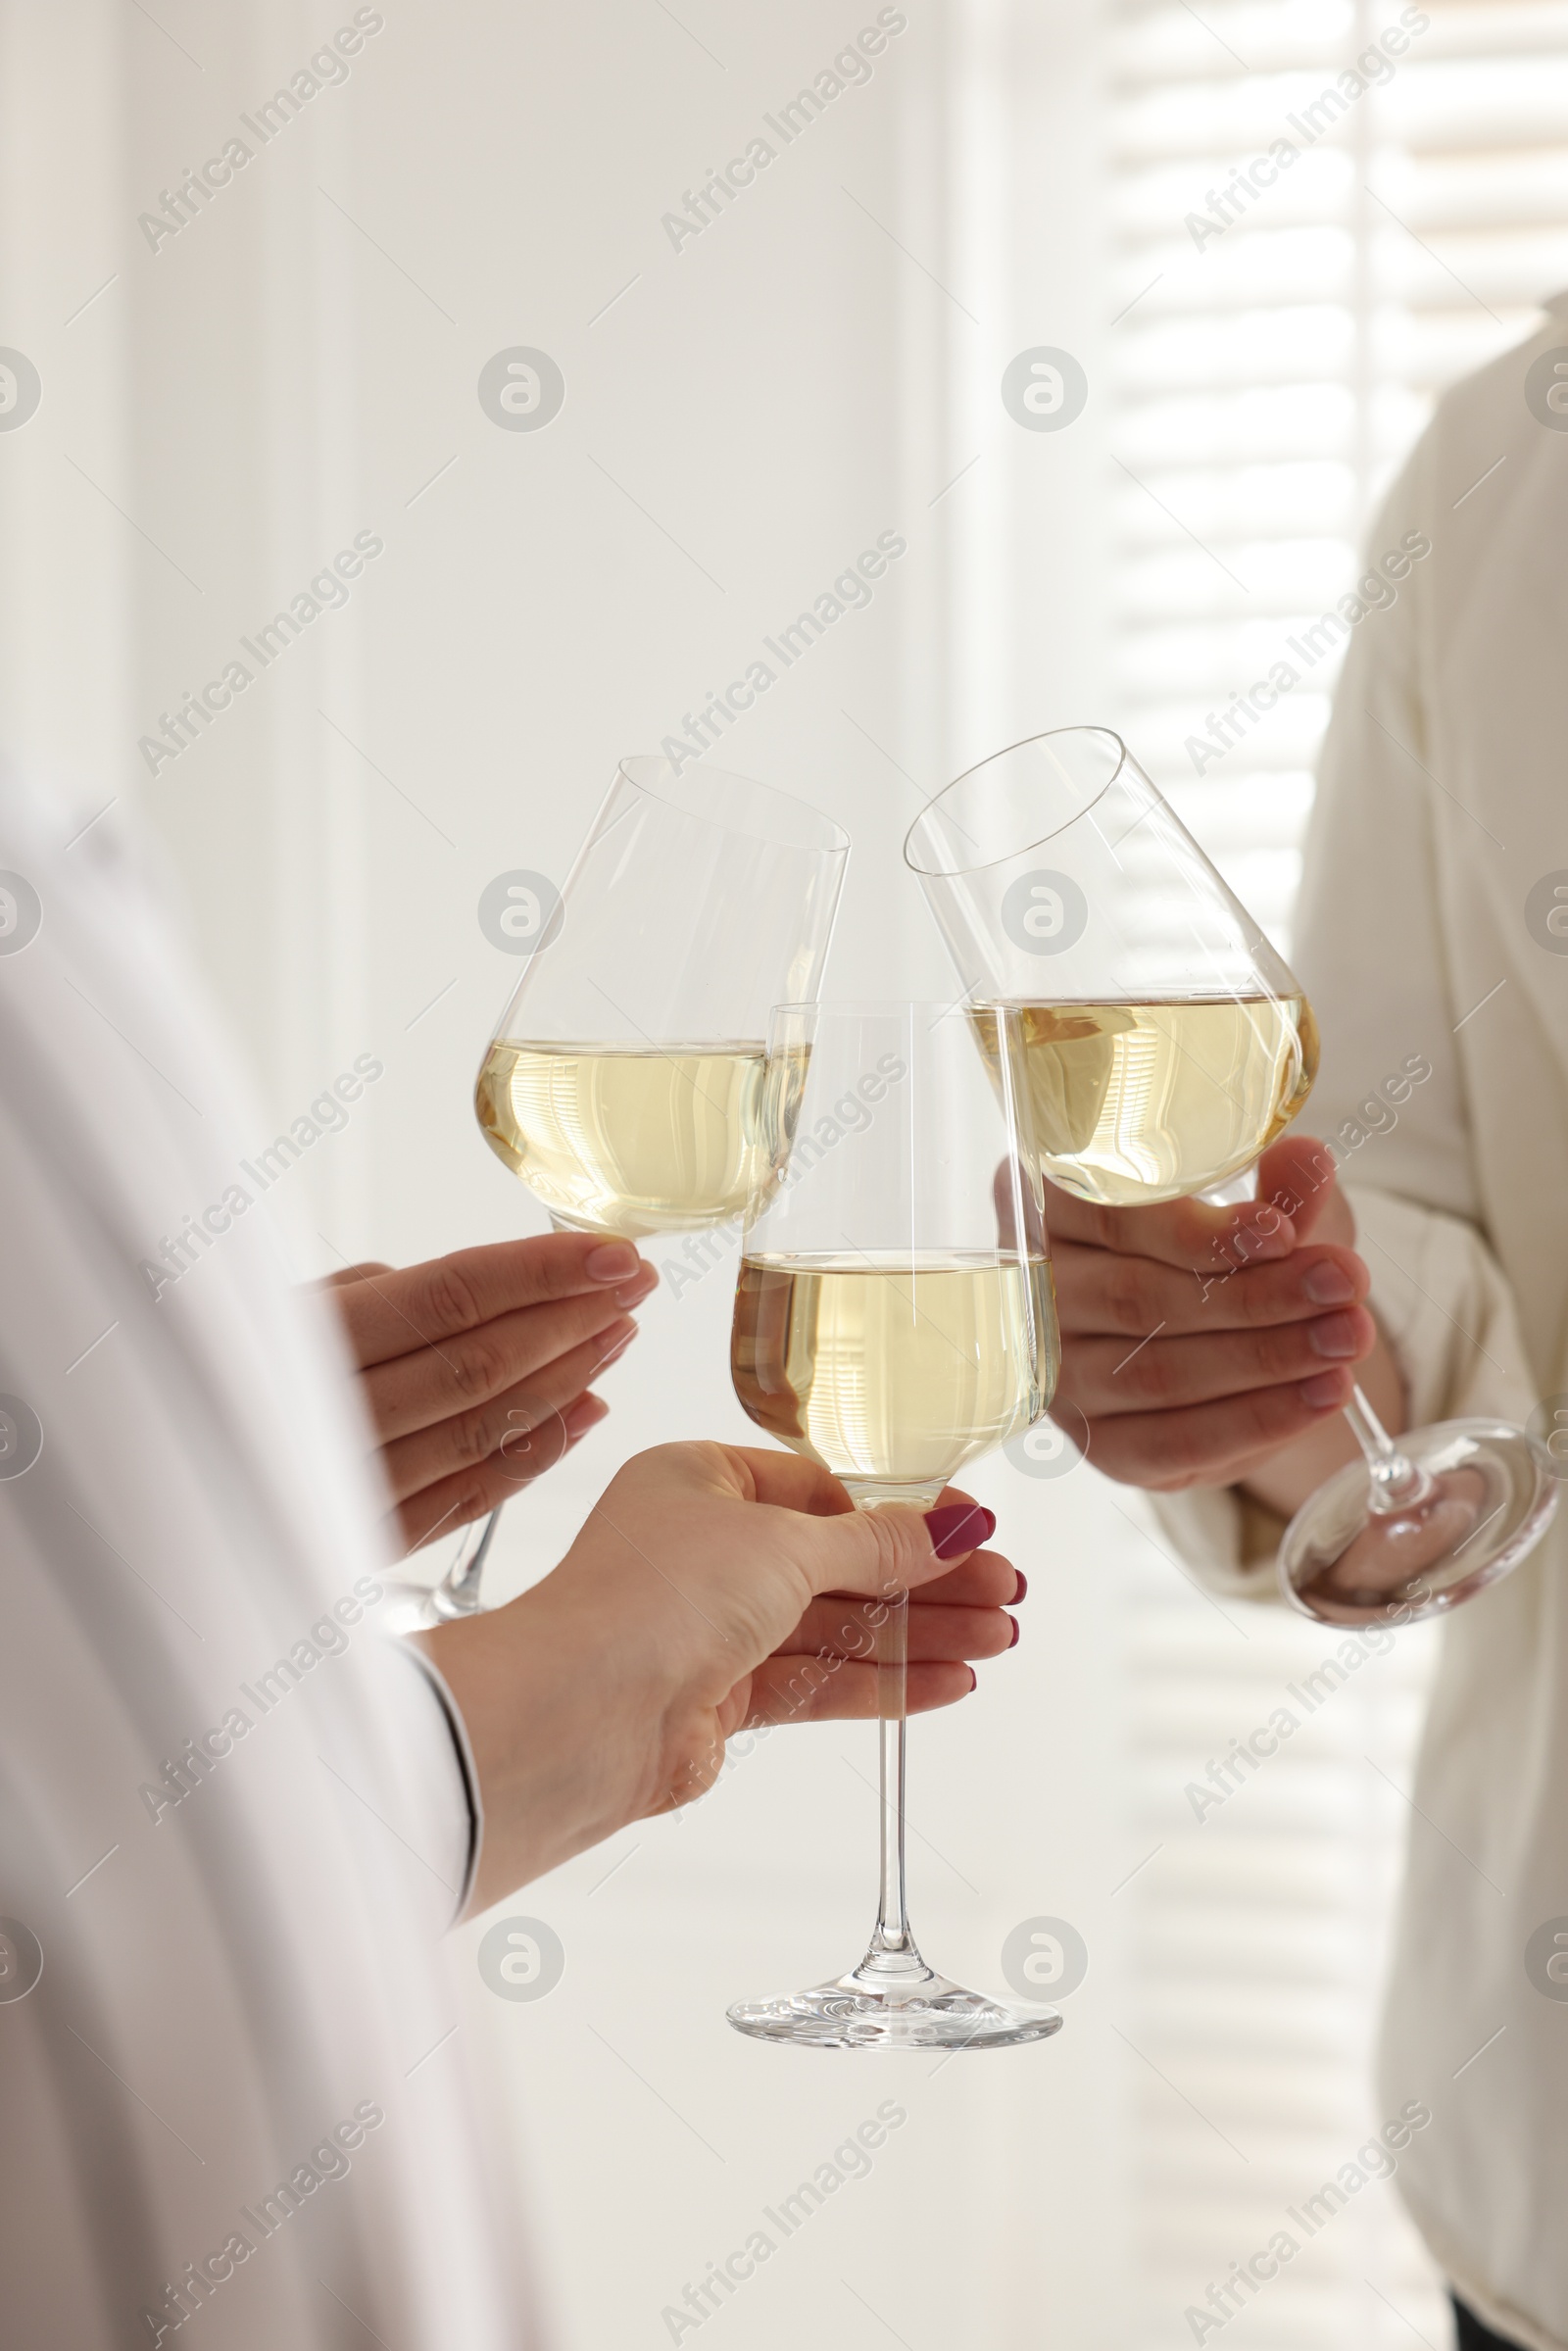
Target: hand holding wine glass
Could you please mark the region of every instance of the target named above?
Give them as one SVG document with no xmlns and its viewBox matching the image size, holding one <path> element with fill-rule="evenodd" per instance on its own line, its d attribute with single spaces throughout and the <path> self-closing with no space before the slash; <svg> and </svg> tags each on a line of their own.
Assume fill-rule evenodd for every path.
<svg viewBox="0 0 1568 2351">
<path fill-rule="evenodd" d="M 760 1116 L 766 1019 L 775 1001 L 811 1001 L 818 988 L 848 858 L 848 835 L 806 804 L 749 779 L 705 768 L 681 775 L 662 758 L 623 760 L 497 1025 L 476 1081 L 475 1113 L 488 1145 L 547 1209 L 557 1230 L 624 1240 L 713 1226 L 738 1217 L 772 1173 Z M 466 1537 L 438 1587 L 406 1586 L 392 1595 L 396 1622 L 405 1630 L 475 1611 L 500 1505 Z M 546 1398 L 540 1419 L 513 1430 L 503 1471 L 547 1466 L 566 1448 L 560 1404 Z"/>
<path fill-rule="evenodd" d="M 1053 1187 L 1046 1196 L 1063 1341 L 1058 1401 L 1084 1417 L 1090 1456 L 1107 1476 L 1159 1493 L 1238 1482 L 1315 1431 L 1348 1438 L 1318 1474 L 1349 1457 L 1348 1435 L 1339 1416 L 1380 1343 L 1367 1301 L 1370 1272 L 1353 1248 L 1353 1218 L 1332 1179 L 1313 1189 L 1320 1149 L 1293 1133 L 1272 1145 L 1259 1162 L 1258 1200 L 1224 1205 L 1189 1199 L 1145 1208 L 1107 1208 Z M 1284 1196 L 1300 1202 L 1294 1217 L 1278 1203 Z"/>
<path fill-rule="evenodd" d="M 912 826 L 905 848 L 985 1025 L 991 1005 L 1017 1006 L 1026 1027 L 1031 1096 L 1044 1174 L 1062 1192 L 1094 1205 L 1087 1238 L 1104 1240 L 1108 1209 L 1145 1213 L 1193 1194 L 1233 1200 L 1252 1189 L 1254 1163 L 1305 1102 L 1317 1066 L 1317 1029 L 1298 983 L 1113 732 L 1069 728 L 1014 746 L 956 779 Z M 1557 1505 L 1557 1487 L 1545 1452 L 1525 1431 L 1496 1420 L 1450 1421 L 1391 1441 L 1368 1396 L 1353 1384 L 1342 1407 L 1362 1454 L 1304 1501 L 1285 1531 L 1278 1563 L 1283 1592 L 1295 1606 L 1327 1622 L 1408 1621 L 1452 1607 L 1510 1570 L 1536 1543 Z M 1353 1312 L 1344 1329 L 1346 1364 L 1371 1351 Z M 1254 1350 L 1260 1365 L 1292 1357 L 1294 1342 L 1275 1338 Z M 1237 1455 L 1256 1433 L 1256 1403 L 1239 1413 Z M 1161 1255 L 1154 1231 L 1147 1248 L 1129 1243 L 1130 1259 Z M 1140 1348 L 1161 1339 L 1169 1317 L 1141 1334 Z M 1303 1207 L 1311 1190 L 1285 1195 L 1284 1213 Z M 1297 1385 L 1296 1408 L 1314 1402 L 1310 1380 Z M 1186 1339 L 1188 1365 L 1201 1361 L 1200 1339 Z M 1336 1376 L 1314 1375 L 1323 1396 Z"/>
<path fill-rule="evenodd" d="M 465 1720 L 475 1763 L 484 1824 L 469 1915 L 633 1820 L 662 1814 L 703 1794 L 720 1773 L 727 1739 L 745 1724 L 775 1726 L 876 1715 L 877 1680 L 865 1619 L 890 1574 L 912 1591 L 911 1710 L 954 1704 L 974 1687 L 965 1657 L 999 1654 L 1016 1628 L 1001 1607 L 1019 1581 L 1005 1559 L 954 1540 L 952 1520 L 974 1515 L 966 1496 L 950 1490 L 931 1515 L 906 1507 L 863 1518 L 824 1470 L 788 1452 L 683 1442 L 639 1453 L 615 1474 L 558 1567 L 509 1604 L 419 1632 Z"/>
<path fill-rule="evenodd" d="M 398 1269 L 374 1261 L 346 1267 L 321 1286 L 339 1319 L 359 1379 L 360 1397 L 376 1435 L 382 1479 L 393 1502 L 393 1547 L 411 1552 L 482 1517 L 561 1459 L 609 1410 L 591 1386 L 638 1334 L 633 1314 L 657 1287 L 658 1274 L 629 1242 L 556 1232 L 454 1252 L 436 1260 Z"/>
</svg>

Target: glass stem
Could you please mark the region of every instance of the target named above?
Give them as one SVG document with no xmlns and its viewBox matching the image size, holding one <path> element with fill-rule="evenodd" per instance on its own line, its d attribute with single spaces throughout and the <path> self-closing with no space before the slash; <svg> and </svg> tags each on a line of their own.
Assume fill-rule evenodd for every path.
<svg viewBox="0 0 1568 2351">
<path fill-rule="evenodd" d="M 918 1951 L 908 1923 L 906 1872 L 906 1766 L 908 1594 L 906 1589 L 880 1595 L 876 1639 L 880 1762 L 880 1860 L 878 1915 L 869 1947 L 855 1976 L 888 1989 L 890 1979 L 912 1987 L 931 1982 L 932 1974 Z M 897 1490 L 859 1486 L 848 1479 L 845 1483 L 858 1509 L 872 1509 L 894 1501 L 929 1510 L 941 1490 L 940 1485 Z"/>
<path fill-rule="evenodd" d="M 1370 1478 L 1369 1507 L 1376 1515 L 1388 1515 L 1421 1503 L 1432 1491 L 1432 1480 L 1397 1448 L 1388 1435 L 1359 1383 L 1352 1389 L 1352 1399 L 1345 1408 L 1345 1415 L 1364 1455 Z"/>
<path fill-rule="evenodd" d="M 1433 1493 L 1433 1480 L 1399 1451 L 1388 1434 L 1358 1383 L 1344 1412 L 1365 1459 L 1370 1479 L 1369 1507 L 1375 1515 L 1389 1515 L 1419 1505 Z M 1198 1196 L 1214 1206 L 1235 1204 L 1257 1197 L 1256 1166 L 1228 1182 L 1207 1188 Z"/>
<path fill-rule="evenodd" d="M 879 1707 L 881 1814 L 879 1910 L 871 1946 L 872 1954 L 906 1954 L 913 1950 L 908 1928 L 906 1900 L 905 1812 L 906 1804 L 906 1678 L 908 1599 L 906 1592 L 897 1594 L 877 1631 L 877 1675 Z"/>
<path fill-rule="evenodd" d="M 481 1611 L 480 1587 L 485 1560 L 498 1527 L 501 1511 L 500 1505 L 482 1520 L 470 1522 L 443 1578 L 430 1594 L 430 1609 L 437 1618 L 448 1621 Z M 549 1211 L 552 1231 L 576 1231 L 554 1212 Z"/>
<path fill-rule="evenodd" d="M 498 1526 L 501 1510 L 499 1506 L 483 1520 L 472 1522 L 467 1528 L 442 1581 L 431 1593 L 430 1606 L 436 1617 L 449 1620 L 480 1611 L 480 1585 L 484 1561 Z"/>
</svg>

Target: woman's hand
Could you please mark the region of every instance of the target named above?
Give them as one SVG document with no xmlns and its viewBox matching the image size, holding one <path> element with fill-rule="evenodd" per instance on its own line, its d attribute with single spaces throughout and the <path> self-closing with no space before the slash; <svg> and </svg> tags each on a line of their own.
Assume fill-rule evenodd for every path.
<svg viewBox="0 0 1568 2351">
<path fill-rule="evenodd" d="M 747 1726 L 875 1716 L 880 1708 L 874 1643 L 887 1612 L 883 1602 L 840 1590 L 811 1601 L 800 1621 L 753 1675 Z M 1001 1553 L 978 1549 L 910 1595 L 907 1618 L 906 1711 L 912 1715 L 954 1703 L 973 1690 L 977 1681 L 965 1660 L 985 1661 L 1016 1645 L 1019 1622 L 1005 1612 L 1025 1597 L 1026 1580 Z M 952 1489 L 945 1490 L 937 1509 L 951 1512 L 956 1527 L 953 1537 L 936 1536 L 945 1558 L 956 1555 L 953 1546 L 984 1543 L 996 1527 L 993 1514 Z"/>
<path fill-rule="evenodd" d="M 1354 1223 L 1326 1153 L 1311 1139 L 1292 1136 L 1274 1145 L 1260 1162 L 1258 1200 L 1221 1208 L 1195 1199 L 1142 1208 L 1100 1208 L 1048 1186 L 1047 1212 L 1063 1339 L 1059 1398 L 1088 1420 L 1090 1458 L 1113 1479 L 1160 1491 L 1241 1482 L 1286 1516 L 1330 1470 L 1353 1456 L 1354 1443 L 1339 1416 L 1358 1372 L 1391 1428 L 1402 1426 L 1402 1394 L 1396 1369 L 1365 1301 L 1371 1277 L 1353 1249 Z"/>
<path fill-rule="evenodd" d="M 478 1910 L 634 1819 L 670 1809 L 705 1791 L 719 1774 L 725 1739 L 742 1726 L 876 1714 L 875 1633 L 892 1596 L 909 1589 L 910 1708 L 951 1704 L 976 1685 L 964 1658 L 993 1656 L 1013 1643 L 1018 1629 L 999 1603 L 1021 1596 L 1022 1580 L 1003 1557 L 977 1549 L 995 1526 L 991 1514 L 951 1489 L 929 1515 L 906 1504 L 857 1514 L 835 1479 L 793 1454 L 709 1444 L 662 1445 L 630 1461 L 612 1481 L 558 1569 L 504 1608 L 416 1636 L 438 1666 L 466 1721 L 478 1773 L 485 1827 L 471 1910 Z"/>
<path fill-rule="evenodd" d="M 381 1469 L 395 1501 L 399 1546 L 410 1551 L 487 1513 L 561 1458 L 609 1409 L 589 1387 L 637 1335 L 630 1311 L 656 1287 L 659 1276 L 628 1242 L 566 1232 L 468 1249 L 399 1271 L 380 1264 L 355 1265 L 323 1285 L 342 1319 L 379 1445 Z"/>
</svg>

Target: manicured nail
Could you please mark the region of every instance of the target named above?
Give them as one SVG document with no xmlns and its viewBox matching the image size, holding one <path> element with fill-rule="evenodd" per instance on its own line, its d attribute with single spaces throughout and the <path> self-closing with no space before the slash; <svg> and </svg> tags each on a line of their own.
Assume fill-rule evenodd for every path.
<svg viewBox="0 0 1568 2351">
<path fill-rule="evenodd" d="M 1015 1571 L 1016 1577 L 1016 1588 L 1012 1602 L 1016 1604 L 1026 1597 L 1028 1588 L 1026 1578 L 1021 1571 Z"/>
<path fill-rule="evenodd" d="M 622 1307 L 631 1307 L 639 1303 L 658 1286 L 659 1276 L 654 1268 L 646 1267 L 638 1277 L 614 1292 L 615 1302 Z"/>
<path fill-rule="evenodd" d="M 1008 1645 L 1009 1649 L 1017 1645 L 1021 1632 L 1021 1626 L 1017 1618 L 1009 1618 L 1012 1625 L 1012 1634 Z"/>
<path fill-rule="evenodd" d="M 973 1503 L 956 1503 L 936 1508 L 924 1515 L 936 1556 L 945 1560 L 959 1557 L 979 1547 L 994 1534 L 997 1524 L 995 1514 L 985 1506 Z"/>
<path fill-rule="evenodd" d="M 638 1251 L 628 1243 L 617 1241 L 601 1246 L 590 1252 L 584 1261 L 584 1269 L 590 1279 L 607 1283 L 625 1281 L 637 1272 L 639 1265 Z"/>
<path fill-rule="evenodd" d="M 1343 1404 L 1346 1399 L 1343 1374 L 1336 1372 L 1326 1372 L 1301 1383 L 1298 1390 L 1301 1399 L 1314 1410 L 1322 1410 Z"/>
<path fill-rule="evenodd" d="M 970 1666 L 970 1692 L 972 1693 L 977 1688 L 978 1677 L 974 1669 Z"/>
<path fill-rule="evenodd" d="M 592 1395 L 585 1395 L 564 1414 L 564 1423 L 568 1441 L 574 1443 L 607 1415 L 610 1408 L 604 1400 Z"/>
<path fill-rule="evenodd" d="M 1345 1359 L 1355 1355 L 1358 1347 L 1358 1326 L 1354 1316 L 1343 1313 L 1321 1317 L 1309 1324 L 1307 1334 L 1312 1350 L 1327 1358 Z"/>
<path fill-rule="evenodd" d="M 1343 1267 L 1333 1260 L 1321 1260 L 1309 1270 L 1302 1280 L 1302 1295 L 1311 1302 L 1322 1305 L 1340 1305 L 1349 1302 L 1355 1296 L 1354 1284 Z"/>
</svg>

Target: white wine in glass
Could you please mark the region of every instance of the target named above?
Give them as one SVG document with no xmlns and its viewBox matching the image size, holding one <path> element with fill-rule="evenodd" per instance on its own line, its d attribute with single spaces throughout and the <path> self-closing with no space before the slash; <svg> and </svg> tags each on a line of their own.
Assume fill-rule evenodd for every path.
<svg viewBox="0 0 1568 2351">
<path fill-rule="evenodd" d="M 619 1047 L 567 1042 L 524 1045 L 498 1038 L 489 1050 L 476 1086 L 475 1108 L 486 1142 L 564 1228 L 612 1232 L 631 1238 L 702 1228 L 739 1215 L 769 1172 L 768 1142 L 762 1127 L 763 1044 L 754 1043 Z"/>
<path fill-rule="evenodd" d="M 663 758 L 623 760 L 488 1044 L 475 1088 L 475 1114 L 489 1146 L 544 1205 L 556 1227 L 635 1239 L 738 1220 L 782 1154 L 797 1086 L 779 1085 L 764 1105 L 762 1084 L 768 1017 L 777 1001 L 812 1002 L 818 992 L 850 850 L 846 832 L 807 804 L 746 778 L 698 766 L 682 775 Z M 500 1510 L 467 1530 L 441 1583 L 394 1587 L 393 1626 L 404 1632 L 478 1610 L 483 1565 Z"/>
<path fill-rule="evenodd" d="M 772 1256 L 748 1252 L 741 1265 L 734 1311 L 732 1369 L 737 1396 L 752 1419 L 769 1434 L 831 1470 L 850 1490 L 943 1486 L 977 1456 L 995 1449 L 1045 1411 L 1054 1378 L 1054 1302 L 1048 1258 L 956 1253 L 920 1256 L 907 1252 Z"/>
<path fill-rule="evenodd" d="M 1112 731 L 1080 726 L 1021 742 L 960 776 L 915 821 L 905 848 L 964 981 L 983 1053 L 1004 1005 L 1022 1017 L 1032 1110 L 1045 1176 L 1079 1198 L 1125 1208 L 1200 1194 L 1236 1200 L 1251 1192 L 1254 1161 L 1304 1104 L 1318 1066 L 1317 1029 L 1299 984 Z M 1362 1454 L 1311 1495 L 1285 1531 L 1278 1563 L 1284 1594 L 1303 1612 L 1333 1624 L 1404 1623 L 1450 1609 L 1506 1573 L 1533 1548 L 1555 1510 L 1558 1489 L 1550 1460 L 1530 1434 L 1505 1422 L 1471 1418 L 1406 1433 L 1396 1446 L 1358 1385 L 1345 1413 Z"/>
<path fill-rule="evenodd" d="M 770 1035 L 770 1083 L 789 1093 L 804 1071 L 792 1154 L 773 1193 L 758 1197 L 744 1247 L 732 1325 L 732 1377 L 741 1405 L 761 1429 L 837 1476 L 859 1510 L 906 1502 L 929 1510 L 950 1479 L 1042 1416 L 1054 1390 L 1057 1329 L 1016 1021 L 1001 1016 L 990 1083 L 963 1008 L 901 1004 L 779 1008 Z M 905 1858 L 906 1592 L 889 1590 L 870 1613 L 877 1640 L 882 1798 L 880 1895 L 867 1952 L 851 1973 L 793 1995 L 737 2003 L 729 2021 L 753 2037 L 821 2046 L 983 2047 L 1041 2039 L 1060 2028 L 1055 2013 L 1010 2009 L 939 1976 L 920 1955 L 907 1920 Z"/>
<path fill-rule="evenodd" d="M 1317 1034 L 1310 1007 L 1299 994 L 1020 1005 L 1024 1053 L 1042 1167 L 1049 1180 L 1078 1197 L 1110 1205 L 1150 1204 L 1225 1183 L 1249 1168 L 1290 1122 L 1306 1098 L 1318 1061 Z M 972 1016 L 983 1052 L 993 1053 L 996 1014 L 982 1007 Z"/>
</svg>

